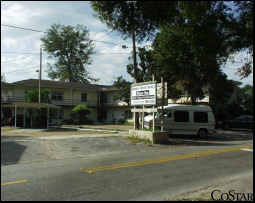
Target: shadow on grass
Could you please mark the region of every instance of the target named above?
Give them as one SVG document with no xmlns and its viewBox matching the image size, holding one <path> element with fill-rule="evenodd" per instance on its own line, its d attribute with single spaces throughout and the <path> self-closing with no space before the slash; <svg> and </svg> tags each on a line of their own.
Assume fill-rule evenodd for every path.
<svg viewBox="0 0 255 203">
<path fill-rule="evenodd" d="M 6 142 L 1 142 L 1 165 L 8 165 L 17 164 L 20 159 L 26 148 L 26 146 L 20 144 L 14 141 L 4 141 Z"/>
<path fill-rule="evenodd" d="M 58 127 L 54 128 L 49 128 L 42 131 L 45 132 L 67 132 L 74 131 L 78 131 L 78 129 L 72 128 L 65 128 Z"/>
</svg>

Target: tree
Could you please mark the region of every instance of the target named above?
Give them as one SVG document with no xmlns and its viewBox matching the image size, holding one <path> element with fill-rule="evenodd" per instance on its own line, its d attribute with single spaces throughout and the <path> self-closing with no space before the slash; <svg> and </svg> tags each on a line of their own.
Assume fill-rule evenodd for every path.
<svg viewBox="0 0 255 203">
<path fill-rule="evenodd" d="M 87 120 L 88 122 L 87 114 L 88 116 L 91 112 L 91 109 L 86 106 L 88 105 L 84 104 L 82 104 L 75 106 L 72 110 L 72 115 L 73 117 L 77 117 L 79 121 L 79 124 L 85 124 L 86 122 Z"/>
<path fill-rule="evenodd" d="M 114 86 L 120 89 L 120 91 L 118 95 L 116 95 L 114 99 L 119 100 L 121 100 L 127 102 L 129 105 L 130 103 L 130 88 L 132 83 L 126 80 L 121 76 L 119 76 L 119 78 L 118 76 L 114 82 L 113 81 L 113 86 Z"/>
<path fill-rule="evenodd" d="M 253 86 L 249 85 L 245 85 L 244 87 L 240 88 L 239 95 L 240 93 L 241 101 L 241 105 L 243 109 L 245 114 L 248 114 L 253 115 Z"/>
<path fill-rule="evenodd" d="M 25 96 L 25 102 L 34 103 L 38 103 L 39 99 L 39 91 L 38 89 L 34 89 L 32 90 L 27 92 Z M 49 90 L 45 89 L 41 89 L 41 102 L 44 103 L 50 103 Z"/>
<path fill-rule="evenodd" d="M 49 67 L 48 76 L 52 79 L 58 79 L 62 81 L 89 83 L 93 81 L 97 81 L 97 79 L 92 78 L 87 70 L 87 66 L 92 63 L 91 56 L 94 52 L 93 51 L 93 45 L 92 40 L 89 39 L 89 33 L 88 29 L 84 26 L 80 25 L 74 26 L 66 26 L 58 24 L 53 24 L 47 33 L 41 40 L 42 41 L 44 50 L 46 50 L 50 57 L 56 59 L 56 61 L 54 65 L 48 64 L 50 68 Z"/>
<path fill-rule="evenodd" d="M 229 31 L 231 32 L 233 40 L 233 53 L 235 53 L 245 49 L 247 53 L 247 57 L 245 57 L 245 62 L 242 66 L 238 68 L 237 73 L 240 77 L 241 79 L 246 78 L 252 73 L 253 65 L 253 18 L 254 2 L 252 1 L 238 1 L 234 2 L 235 8 L 236 6 L 235 12 L 237 12 L 235 20 L 230 25 Z"/>
<path fill-rule="evenodd" d="M 228 47 L 230 46 L 230 42 L 228 39 L 228 32 L 224 30 L 225 25 L 230 19 L 224 13 L 226 9 L 223 2 L 194 2 L 194 5 L 187 2 L 180 2 L 178 6 L 179 15 L 177 15 L 175 21 L 168 25 L 162 27 L 153 43 L 154 57 L 161 69 L 161 75 L 174 75 L 179 83 L 181 83 L 188 95 L 191 97 L 192 103 L 195 103 L 196 98 L 201 98 L 204 93 L 203 88 L 208 86 L 214 83 L 214 79 L 222 64 L 226 62 L 229 54 Z"/>
<path fill-rule="evenodd" d="M 133 46 L 133 56 L 134 64 L 133 62 L 134 74 L 134 79 L 139 82 L 137 70 L 136 51 L 136 41 L 139 42 L 143 41 L 145 38 L 148 39 L 153 36 L 156 28 L 156 24 L 147 19 L 144 15 L 143 2 L 135 1 L 92 1 L 91 4 L 94 11 L 96 11 L 96 16 L 110 28 L 110 29 L 115 30 L 120 32 L 124 38 L 124 39 L 128 38 L 132 38 Z"/>
</svg>

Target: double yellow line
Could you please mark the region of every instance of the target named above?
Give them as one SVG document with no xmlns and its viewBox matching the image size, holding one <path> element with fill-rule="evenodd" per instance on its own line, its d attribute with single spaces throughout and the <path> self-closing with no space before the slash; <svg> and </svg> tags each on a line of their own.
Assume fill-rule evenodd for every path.
<svg viewBox="0 0 255 203">
<path fill-rule="evenodd" d="M 165 162 L 180 160 L 192 158 L 196 158 L 206 156 L 222 153 L 227 152 L 237 151 L 242 149 L 245 148 L 252 148 L 252 146 L 241 146 L 243 147 L 238 147 L 226 148 L 213 151 L 203 152 L 201 152 L 190 154 L 179 155 L 162 158 L 159 158 L 150 160 L 146 160 L 134 162 L 130 162 L 121 164 L 106 166 L 99 167 L 86 169 L 81 168 L 80 170 L 90 174 L 100 171 L 113 170 L 117 169 L 133 167 L 138 166 L 142 166 L 152 164 L 167 163 Z"/>
</svg>

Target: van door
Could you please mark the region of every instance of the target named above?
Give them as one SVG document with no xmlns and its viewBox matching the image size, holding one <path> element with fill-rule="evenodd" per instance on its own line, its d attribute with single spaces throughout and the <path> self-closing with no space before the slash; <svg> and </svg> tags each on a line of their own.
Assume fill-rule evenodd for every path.
<svg viewBox="0 0 255 203">
<path fill-rule="evenodd" d="M 193 126 L 193 131 L 194 129 L 197 133 L 198 131 L 198 130 L 202 128 L 205 129 L 209 130 L 208 127 L 209 127 L 209 123 L 208 112 L 202 111 L 194 111 L 193 114 L 193 121 L 194 125 Z"/>
<path fill-rule="evenodd" d="M 183 110 L 175 110 L 173 114 L 173 120 L 171 128 L 172 126 L 172 133 L 175 134 L 192 134 L 191 129 L 190 131 L 191 125 L 191 116 L 189 111 Z"/>
</svg>

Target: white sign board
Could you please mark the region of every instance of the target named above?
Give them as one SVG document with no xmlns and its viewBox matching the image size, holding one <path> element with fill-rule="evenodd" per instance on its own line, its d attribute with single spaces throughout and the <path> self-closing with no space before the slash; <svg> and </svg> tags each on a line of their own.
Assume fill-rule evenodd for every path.
<svg viewBox="0 0 255 203">
<path fill-rule="evenodd" d="M 131 104 L 132 106 L 139 105 L 156 105 L 156 83 L 151 83 L 147 84 L 143 83 L 136 83 L 138 84 L 133 84 L 131 87 Z"/>
</svg>

